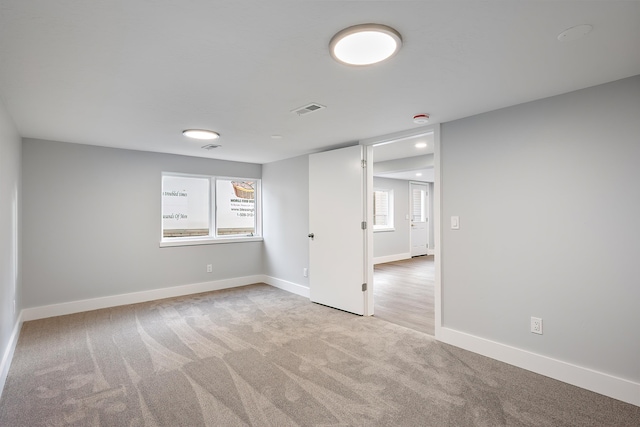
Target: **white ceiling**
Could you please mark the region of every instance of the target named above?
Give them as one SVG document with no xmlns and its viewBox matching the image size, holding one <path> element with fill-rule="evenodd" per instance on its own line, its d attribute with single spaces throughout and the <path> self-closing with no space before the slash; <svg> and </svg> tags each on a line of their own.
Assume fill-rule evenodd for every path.
<svg viewBox="0 0 640 427">
<path fill-rule="evenodd" d="M 415 128 L 411 118 L 418 113 L 430 113 L 434 124 L 640 74 L 640 1 L 221 1 L 209 0 L 173 1 L 115 0 L 0 0 L 0 97 L 24 137 L 262 163 L 352 143 L 356 141 Z M 402 34 L 405 46 L 391 61 L 367 68 L 354 68 L 335 63 L 326 49 L 333 34 L 346 27 L 367 22 L 392 26 Z M 208 152 L 181 135 L 183 128 L 210 128 L 220 133 L 222 147 Z M 556 36 L 569 27 L 588 22 L 594 30 L 582 39 L 561 43 Z M 328 108 L 299 117 L 289 111 L 314 101 Z"/>
<path fill-rule="evenodd" d="M 378 145 L 374 145 L 373 152 L 374 162 L 380 162 L 404 158 L 419 156 L 434 153 L 434 136 L 432 131 L 429 134 L 419 135 L 393 140 L 389 143 L 385 143 Z M 425 143 L 427 147 L 417 147 L 415 146 L 420 143 Z"/>
<path fill-rule="evenodd" d="M 392 140 L 381 145 L 374 145 L 373 152 L 373 159 L 375 163 L 386 162 L 386 164 L 392 163 L 396 166 L 392 168 L 385 167 L 383 172 L 377 172 L 374 167 L 374 176 L 379 177 L 413 181 L 434 182 L 434 177 L 433 162 L 425 162 L 423 166 L 416 168 L 416 162 L 404 162 L 400 161 L 396 162 L 389 162 L 393 160 L 423 157 L 426 155 L 434 153 L 434 138 L 433 131 L 427 134 L 423 134 Z M 419 143 L 425 143 L 427 147 L 415 147 Z"/>
<path fill-rule="evenodd" d="M 402 180 L 424 182 L 435 182 L 435 176 L 433 167 L 428 168 L 420 169 L 408 171 L 403 171 L 384 173 L 375 173 L 374 175 L 375 177 L 388 178 Z"/>
</svg>

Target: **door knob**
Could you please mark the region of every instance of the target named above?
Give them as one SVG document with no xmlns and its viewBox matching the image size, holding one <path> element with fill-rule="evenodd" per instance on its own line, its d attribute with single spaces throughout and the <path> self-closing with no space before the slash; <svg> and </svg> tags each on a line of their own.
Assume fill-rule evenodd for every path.
<svg viewBox="0 0 640 427">
<path fill-rule="evenodd" d="M 312 239 L 313 241 L 314 237 L 314 233 L 310 233 L 309 235 L 308 233 L 308 237 Z"/>
</svg>

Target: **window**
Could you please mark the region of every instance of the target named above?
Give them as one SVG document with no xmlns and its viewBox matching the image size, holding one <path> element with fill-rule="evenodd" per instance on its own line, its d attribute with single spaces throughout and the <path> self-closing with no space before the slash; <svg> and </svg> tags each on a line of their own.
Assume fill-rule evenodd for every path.
<svg viewBox="0 0 640 427">
<path fill-rule="evenodd" d="M 209 236 L 210 201 L 209 178 L 175 176 L 163 176 L 162 187 L 162 210 L 163 238 Z"/>
<path fill-rule="evenodd" d="M 427 217 L 426 208 L 426 201 L 427 193 L 424 189 L 420 189 L 414 188 L 412 191 L 412 222 L 425 222 Z"/>
<path fill-rule="evenodd" d="M 378 189 L 374 191 L 373 204 L 374 216 L 373 227 L 374 231 L 390 230 L 394 230 L 393 203 L 393 190 L 386 190 Z"/>
<path fill-rule="evenodd" d="M 260 240 L 260 180 L 256 179 L 219 177 L 163 173 L 162 178 L 162 225 L 161 244 L 165 246 L 216 243 L 243 240 Z"/>
<path fill-rule="evenodd" d="M 238 180 L 216 179 L 216 236 L 241 235 L 249 235 L 253 236 L 256 230 L 255 213 L 255 194 L 256 180 Z"/>
</svg>

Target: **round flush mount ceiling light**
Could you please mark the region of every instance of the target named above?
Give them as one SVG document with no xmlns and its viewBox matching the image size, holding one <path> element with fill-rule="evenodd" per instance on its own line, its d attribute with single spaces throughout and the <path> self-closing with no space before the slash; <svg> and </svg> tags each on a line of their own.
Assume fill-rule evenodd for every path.
<svg viewBox="0 0 640 427">
<path fill-rule="evenodd" d="M 391 27 L 379 24 L 360 24 L 345 29 L 337 33 L 331 40 L 329 46 L 332 57 L 339 62 L 350 65 L 361 66 L 371 65 L 385 60 L 396 54 L 399 50 L 402 44 L 402 39 L 399 33 Z"/>
<path fill-rule="evenodd" d="M 214 140 L 219 138 L 221 136 L 217 132 L 201 129 L 187 129 L 182 132 L 184 136 L 195 139 L 202 140 Z"/>
</svg>

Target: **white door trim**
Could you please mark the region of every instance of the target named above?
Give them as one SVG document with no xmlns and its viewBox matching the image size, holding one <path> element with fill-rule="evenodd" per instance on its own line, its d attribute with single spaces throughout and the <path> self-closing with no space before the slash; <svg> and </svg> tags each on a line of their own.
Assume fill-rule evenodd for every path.
<svg viewBox="0 0 640 427">
<path fill-rule="evenodd" d="M 435 338 L 441 341 L 442 331 L 442 281 L 442 277 L 441 226 L 441 157 L 440 125 L 439 124 L 434 127 L 434 161 L 433 216 L 434 248 L 432 248 L 434 252 L 435 277 L 434 292 L 435 333 Z"/>
<path fill-rule="evenodd" d="M 364 305 L 364 316 L 374 316 L 373 281 L 374 277 L 373 244 L 373 184 L 373 165 L 369 164 L 373 156 L 373 145 L 364 146 L 363 152 L 364 164 L 364 186 L 363 193 L 365 196 L 363 218 L 367 225 L 365 235 L 364 278 L 367 285 L 367 289 L 364 293 L 365 302 Z"/>
</svg>

